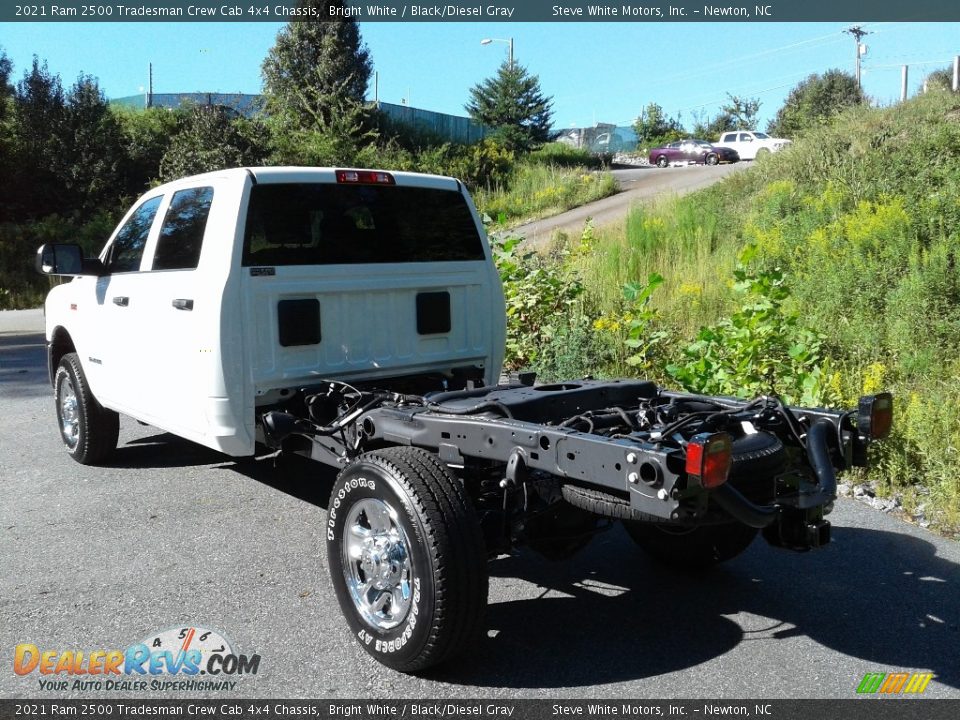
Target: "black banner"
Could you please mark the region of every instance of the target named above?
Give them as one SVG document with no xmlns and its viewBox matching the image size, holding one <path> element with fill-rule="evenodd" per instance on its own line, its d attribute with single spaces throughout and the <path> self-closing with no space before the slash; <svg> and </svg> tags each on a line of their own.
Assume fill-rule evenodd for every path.
<svg viewBox="0 0 960 720">
<path fill-rule="evenodd" d="M 480 720 L 556 720 L 560 718 L 585 718 L 610 717 L 638 720 L 645 718 L 702 718 L 723 717 L 756 718 L 763 720 L 807 720 L 820 717 L 841 720 L 953 720 L 960 715 L 960 700 L 928 700 L 917 698 L 872 698 L 845 700 L 463 700 L 277 700 L 233 699 L 88 701 L 72 700 L 0 700 L 0 719 L 21 718 L 86 717 L 101 718 L 183 717 L 246 720 L 257 718 L 345 718 L 349 720 L 420 718 L 427 720 L 476 718 Z"/>
<path fill-rule="evenodd" d="M 761 22 L 826 21 L 854 22 L 875 21 L 960 21 L 960 3 L 941 0 L 874 0 L 866 4 L 861 0 L 760 0 L 748 3 L 726 4 L 691 3 L 678 0 L 671 2 L 585 2 L 579 0 L 438 0 L 434 3 L 399 0 L 346 1 L 341 5 L 327 6 L 316 4 L 306 5 L 296 0 L 132 0 L 126 2 L 100 2 L 96 0 L 62 0 L 58 2 L 4 3 L 0 10 L 0 22 L 160 22 L 251 21 L 287 22 L 294 20 L 337 20 L 348 16 L 366 22 L 714 22 L 740 21 Z"/>
</svg>

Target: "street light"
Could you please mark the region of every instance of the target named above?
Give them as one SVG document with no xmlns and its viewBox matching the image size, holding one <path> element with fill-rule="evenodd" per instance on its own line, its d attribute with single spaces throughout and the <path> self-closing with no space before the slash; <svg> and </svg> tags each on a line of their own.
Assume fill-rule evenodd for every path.
<svg viewBox="0 0 960 720">
<path fill-rule="evenodd" d="M 513 66 L 514 50 L 513 39 L 512 37 L 508 39 L 490 38 L 481 39 L 480 44 L 483 45 L 488 45 L 494 42 L 508 43 L 509 49 L 508 60 L 511 70 Z"/>
</svg>

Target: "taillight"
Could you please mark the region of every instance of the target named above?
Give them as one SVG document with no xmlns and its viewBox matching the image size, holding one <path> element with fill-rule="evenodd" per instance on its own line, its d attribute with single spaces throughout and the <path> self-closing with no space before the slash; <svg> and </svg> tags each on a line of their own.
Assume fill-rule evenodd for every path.
<svg viewBox="0 0 960 720">
<path fill-rule="evenodd" d="M 874 395 L 862 397 L 859 402 L 858 415 L 858 429 L 860 434 L 877 441 L 887 436 L 892 426 L 892 412 L 893 408 L 892 395 L 888 393 L 881 393 Z"/>
<path fill-rule="evenodd" d="M 338 183 L 355 184 L 395 185 L 395 179 L 390 173 L 379 171 L 357 170 L 336 170 L 336 178 Z"/>
<path fill-rule="evenodd" d="M 732 439 L 729 434 L 721 432 L 712 434 L 704 433 L 694 436 L 687 445 L 686 468 L 686 473 L 704 488 L 715 488 L 726 482 L 732 463 Z"/>
</svg>

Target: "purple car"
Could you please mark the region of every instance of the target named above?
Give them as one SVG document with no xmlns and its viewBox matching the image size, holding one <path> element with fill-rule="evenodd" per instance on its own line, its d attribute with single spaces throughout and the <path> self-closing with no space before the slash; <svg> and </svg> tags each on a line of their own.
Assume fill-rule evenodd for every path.
<svg viewBox="0 0 960 720">
<path fill-rule="evenodd" d="M 715 146 L 703 140 L 695 139 L 684 139 L 651 149 L 649 155 L 650 164 L 663 168 L 676 163 L 690 164 L 691 163 L 713 165 L 726 162 L 736 162 L 740 160 L 738 153 L 729 147 Z"/>
</svg>

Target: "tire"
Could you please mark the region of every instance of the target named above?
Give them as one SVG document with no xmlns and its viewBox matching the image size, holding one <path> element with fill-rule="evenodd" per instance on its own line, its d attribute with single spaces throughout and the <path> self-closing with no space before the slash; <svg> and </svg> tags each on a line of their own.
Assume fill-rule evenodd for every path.
<svg viewBox="0 0 960 720">
<path fill-rule="evenodd" d="M 711 153 L 706 155 L 705 162 L 706 165 L 714 166 L 719 164 L 719 156 L 713 153 Z"/>
<path fill-rule="evenodd" d="M 623 521 L 626 531 L 638 546 L 653 559 L 659 563 L 688 570 L 699 570 L 732 559 L 746 550 L 758 534 L 758 530 L 739 523 L 701 526 L 690 528 L 671 525 Z"/>
<path fill-rule="evenodd" d="M 396 447 L 366 453 L 342 471 L 334 485 L 329 506 L 327 532 L 328 563 L 338 602 L 351 630 L 365 651 L 385 665 L 401 672 L 419 672 L 447 660 L 476 642 L 482 631 L 487 599 L 488 575 L 486 552 L 477 516 L 459 481 L 435 455 L 414 447 Z"/>
<path fill-rule="evenodd" d="M 759 148 L 756 154 L 755 159 L 759 159 L 764 156 L 768 156 L 771 152 L 769 148 Z"/>
<path fill-rule="evenodd" d="M 70 456 L 76 461 L 85 465 L 101 465 L 116 449 L 119 433 L 119 417 L 117 413 L 102 407 L 91 392 L 77 354 L 69 353 L 63 356 L 55 374 L 54 383 L 58 424 L 64 444 Z"/>
<path fill-rule="evenodd" d="M 665 155 L 661 155 L 656 159 L 656 164 L 658 168 L 666 168 L 669 164 L 669 160 Z"/>
</svg>

